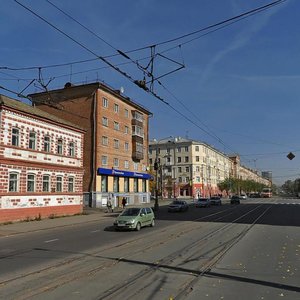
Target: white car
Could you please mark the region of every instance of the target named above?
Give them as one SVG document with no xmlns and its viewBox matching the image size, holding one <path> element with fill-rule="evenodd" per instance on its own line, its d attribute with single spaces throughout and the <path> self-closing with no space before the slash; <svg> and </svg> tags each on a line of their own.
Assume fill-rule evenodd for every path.
<svg viewBox="0 0 300 300">
<path fill-rule="evenodd" d="M 240 197 L 242 199 L 247 199 L 247 195 L 245 194 L 241 194 Z"/>
</svg>

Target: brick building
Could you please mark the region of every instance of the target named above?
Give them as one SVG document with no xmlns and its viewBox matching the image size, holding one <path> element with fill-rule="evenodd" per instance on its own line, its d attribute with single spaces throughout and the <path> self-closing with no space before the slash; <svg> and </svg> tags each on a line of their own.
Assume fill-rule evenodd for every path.
<svg viewBox="0 0 300 300">
<path fill-rule="evenodd" d="M 74 86 L 68 82 L 64 88 L 36 94 L 29 95 L 35 105 L 43 110 L 79 125 L 86 130 L 84 146 L 84 169 L 83 188 L 85 195 L 85 204 L 90 206 L 97 207 L 105 206 L 108 198 L 112 198 L 116 206 L 120 205 L 121 199 L 125 196 L 130 204 L 150 201 L 149 184 L 150 176 L 147 172 L 148 152 L 148 120 L 151 113 L 143 107 L 122 94 L 119 90 L 115 90 L 103 83 L 96 82 L 94 83 Z"/>
<path fill-rule="evenodd" d="M 83 147 L 84 131 L 71 123 L 60 119 L 36 108 L 19 101 L 0 95 L 0 222 L 31 219 L 53 216 L 74 214 L 82 212 L 83 203 L 82 188 L 83 164 Z"/>
</svg>

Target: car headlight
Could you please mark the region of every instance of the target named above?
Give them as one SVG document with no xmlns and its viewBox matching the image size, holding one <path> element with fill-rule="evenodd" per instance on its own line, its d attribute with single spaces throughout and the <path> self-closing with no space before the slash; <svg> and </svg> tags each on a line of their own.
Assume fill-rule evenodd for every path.
<svg viewBox="0 0 300 300">
<path fill-rule="evenodd" d="M 127 221 L 126 224 L 134 224 L 135 221 L 133 220 L 129 221 Z"/>
</svg>

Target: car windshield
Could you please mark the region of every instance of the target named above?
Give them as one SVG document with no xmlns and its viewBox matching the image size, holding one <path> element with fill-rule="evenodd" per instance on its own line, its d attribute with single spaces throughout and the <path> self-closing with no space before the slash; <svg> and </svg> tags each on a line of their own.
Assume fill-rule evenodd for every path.
<svg viewBox="0 0 300 300">
<path fill-rule="evenodd" d="M 140 210 L 140 208 L 128 208 L 124 210 L 121 214 L 123 216 L 137 216 L 139 214 Z"/>
<path fill-rule="evenodd" d="M 173 201 L 172 204 L 179 205 L 183 203 L 179 201 Z"/>
</svg>

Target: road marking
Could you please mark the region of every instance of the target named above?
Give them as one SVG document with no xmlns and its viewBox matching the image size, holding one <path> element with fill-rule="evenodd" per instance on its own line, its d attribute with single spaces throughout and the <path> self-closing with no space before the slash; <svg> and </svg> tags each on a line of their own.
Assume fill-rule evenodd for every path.
<svg viewBox="0 0 300 300">
<path fill-rule="evenodd" d="M 48 243 L 54 242 L 60 240 L 58 239 L 54 239 L 45 241 L 43 242 Z"/>
</svg>

